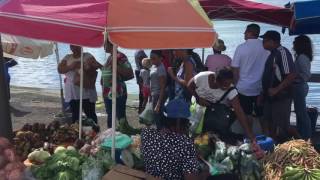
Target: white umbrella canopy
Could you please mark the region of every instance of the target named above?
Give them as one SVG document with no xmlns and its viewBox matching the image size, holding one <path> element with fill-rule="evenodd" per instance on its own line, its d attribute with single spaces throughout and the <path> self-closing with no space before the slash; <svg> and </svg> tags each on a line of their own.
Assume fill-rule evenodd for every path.
<svg viewBox="0 0 320 180">
<path fill-rule="evenodd" d="M 23 37 L 10 35 L 2 34 L 2 47 L 3 45 L 4 56 L 8 57 L 12 57 L 12 56 L 28 58 L 36 59 L 46 57 L 52 54 L 53 54 L 54 44 L 54 43 L 46 41 L 32 39 Z"/>
<path fill-rule="evenodd" d="M 2 45 L 5 58 L 6 57 L 13 58 L 20 57 L 33 59 L 37 59 L 46 57 L 53 54 L 54 51 L 56 55 L 57 65 L 59 62 L 59 55 L 58 48 L 57 44 L 49 41 L 45 41 L 28 38 L 17 36 L 2 34 Z M 60 85 L 60 93 L 61 99 L 62 113 L 64 113 L 64 106 L 63 85 L 61 75 L 59 75 Z"/>
</svg>

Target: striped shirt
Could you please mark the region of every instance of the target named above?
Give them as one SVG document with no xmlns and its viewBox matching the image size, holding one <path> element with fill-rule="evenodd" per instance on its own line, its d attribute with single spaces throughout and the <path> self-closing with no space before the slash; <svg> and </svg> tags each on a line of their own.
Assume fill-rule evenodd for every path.
<svg viewBox="0 0 320 180">
<path fill-rule="evenodd" d="M 262 79 L 262 84 L 264 92 L 267 92 L 268 89 L 273 87 L 277 87 L 285 78 L 288 74 L 293 73 L 296 71 L 292 56 L 292 55 L 288 49 L 282 46 L 279 46 L 279 47 L 271 51 L 271 53 L 268 58 L 266 63 Z"/>
</svg>

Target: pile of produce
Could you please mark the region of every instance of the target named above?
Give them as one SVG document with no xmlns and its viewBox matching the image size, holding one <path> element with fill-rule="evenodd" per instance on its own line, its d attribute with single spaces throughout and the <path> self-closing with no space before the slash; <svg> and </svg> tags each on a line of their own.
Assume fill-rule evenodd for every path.
<svg viewBox="0 0 320 180">
<path fill-rule="evenodd" d="M 26 159 L 29 153 L 35 149 L 42 147 L 44 143 L 43 136 L 41 136 L 37 133 L 34 133 L 30 131 L 17 131 L 13 140 L 14 142 L 14 147 L 17 153 L 21 158 L 21 160 L 22 160 Z"/>
<path fill-rule="evenodd" d="M 15 135 L 13 140 L 14 142 L 15 149 L 17 153 L 21 158 L 21 160 L 25 160 L 30 152 L 43 147 L 47 151 L 52 152 L 55 146 L 68 143 L 72 143 L 76 141 L 78 137 L 78 125 L 72 124 L 74 125 L 62 124 L 58 121 L 53 121 L 47 126 L 44 124 L 39 123 L 29 124 L 25 124 L 20 130 L 15 132 Z M 88 141 L 92 140 L 91 133 L 90 136 L 86 134 L 82 137 Z"/>
<path fill-rule="evenodd" d="M 82 178 L 82 165 L 86 160 L 88 158 L 80 154 L 74 149 L 66 149 L 63 147 L 57 147 L 54 154 L 50 157 L 47 158 L 42 165 L 38 166 L 34 165 L 31 169 L 33 174 L 37 180 L 46 180 L 50 179 L 61 180 L 81 180 Z"/>
<path fill-rule="evenodd" d="M 317 175 L 316 179 L 320 179 L 319 173 L 320 165 L 320 156 L 316 150 L 313 147 L 310 142 L 302 140 L 293 140 L 279 145 L 275 147 L 275 149 L 273 153 L 267 155 L 263 160 L 265 175 L 265 180 L 279 180 L 284 175 L 288 180 L 290 174 L 297 174 L 297 172 L 308 175 L 311 171 L 313 176 Z M 303 179 L 302 176 L 298 178 Z"/>
<path fill-rule="evenodd" d="M 9 141 L 5 138 L 0 137 L 0 179 L 3 180 L 19 180 L 23 179 L 25 167 L 23 163 L 19 162 L 19 158 L 16 155 L 12 145 L 11 145 Z"/>
<path fill-rule="evenodd" d="M 301 180 L 319 180 L 320 178 L 320 169 L 310 169 L 310 170 L 306 168 L 298 167 L 293 167 L 289 166 L 285 168 L 285 172 L 284 173 L 281 177 L 282 179 L 287 180 L 296 180 L 294 179 Z"/>
<path fill-rule="evenodd" d="M 256 158 L 254 153 L 251 147 L 251 144 L 247 143 L 243 144 L 240 146 L 232 146 L 228 145 L 221 141 L 213 134 L 204 134 L 196 137 L 194 141 L 196 149 L 202 158 L 206 161 L 210 168 L 210 175 L 232 174 L 236 174 L 240 175 L 242 180 L 260 180 L 262 176 L 262 166 Z"/>
<path fill-rule="evenodd" d="M 61 125 L 58 129 L 56 129 L 48 136 L 49 140 L 49 142 L 56 144 L 71 143 L 75 142 L 78 138 L 79 133 L 77 125 L 73 125 L 63 124 L 65 125 Z"/>
<path fill-rule="evenodd" d="M 21 160 L 25 160 L 30 152 L 31 152 L 36 149 L 41 148 L 48 139 L 47 137 L 48 135 L 49 129 L 45 127 L 47 126 L 44 124 L 38 123 L 34 123 L 33 125 L 26 123 L 21 129 L 21 130 L 15 132 L 13 140 L 16 152 L 21 158 Z"/>
</svg>

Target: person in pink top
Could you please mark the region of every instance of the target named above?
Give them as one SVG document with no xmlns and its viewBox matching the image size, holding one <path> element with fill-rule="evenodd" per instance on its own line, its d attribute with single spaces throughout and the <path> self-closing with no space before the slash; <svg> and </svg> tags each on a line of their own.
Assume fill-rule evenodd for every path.
<svg viewBox="0 0 320 180">
<path fill-rule="evenodd" d="M 231 64 L 232 59 L 228 56 L 223 54 L 221 54 L 221 52 L 226 50 L 226 47 L 223 40 L 219 39 L 218 39 L 213 47 L 213 50 L 214 54 L 207 57 L 205 65 L 208 69 L 209 71 L 216 72 L 223 68 L 227 66 L 230 66 Z"/>
</svg>

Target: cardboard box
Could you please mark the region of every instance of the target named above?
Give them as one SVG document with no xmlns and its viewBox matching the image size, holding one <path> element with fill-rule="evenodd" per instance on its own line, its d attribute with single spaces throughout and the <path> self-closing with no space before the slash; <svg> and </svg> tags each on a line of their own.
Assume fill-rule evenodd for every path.
<svg viewBox="0 0 320 180">
<path fill-rule="evenodd" d="M 137 170 L 131 169 L 129 167 L 121 165 L 117 165 L 109 171 L 103 178 L 102 180 L 143 180 L 147 179 L 147 177 L 146 173 Z"/>
</svg>

